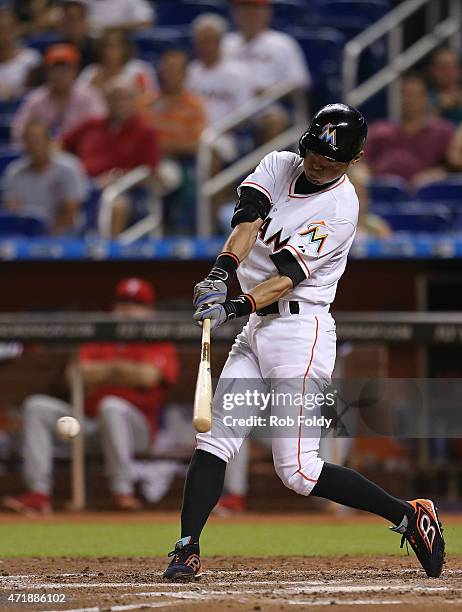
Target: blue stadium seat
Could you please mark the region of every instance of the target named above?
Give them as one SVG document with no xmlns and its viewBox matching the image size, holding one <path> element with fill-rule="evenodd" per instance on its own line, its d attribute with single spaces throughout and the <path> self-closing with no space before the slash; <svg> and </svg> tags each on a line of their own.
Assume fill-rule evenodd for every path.
<svg viewBox="0 0 462 612">
<path fill-rule="evenodd" d="M 273 16 L 272 24 L 277 29 L 304 23 L 306 23 L 307 15 L 312 15 L 311 4 L 307 3 L 303 0 L 272 0 L 271 4 Z"/>
<path fill-rule="evenodd" d="M 11 129 L 12 115 L 0 115 L 0 146 L 5 146 L 9 144 L 11 140 Z"/>
<path fill-rule="evenodd" d="M 410 198 L 406 182 L 399 177 L 391 177 L 373 178 L 369 181 L 368 189 L 372 203 L 376 202 L 391 203 L 408 201 Z"/>
<path fill-rule="evenodd" d="M 0 100 L 0 116 L 9 115 L 14 115 L 22 103 L 24 98 L 16 98 L 18 99 L 4 100 Z"/>
<path fill-rule="evenodd" d="M 455 175 L 454 177 L 450 177 L 446 180 L 430 183 L 418 189 L 415 195 L 416 200 L 423 202 L 433 203 L 434 202 L 451 202 L 458 203 L 462 207 L 462 175 Z"/>
<path fill-rule="evenodd" d="M 50 45 L 64 42 L 63 36 L 55 33 L 42 33 L 27 37 L 24 41 L 24 44 L 35 49 L 41 53 L 44 54 Z"/>
<path fill-rule="evenodd" d="M 99 207 L 99 202 L 101 194 L 101 190 L 93 184 L 88 191 L 87 197 L 81 209 L 81 217 L 79 225 L 83 233 L 86 233 L 92 230 L 96 230 L 97 226 Z"/>
<path fill-rule="evenodd" d="M 331 28 L 316 28 L 299 26 L 286 29 L 287 33 L 293 36 L 301 46 L 312 75 L 313 80 L 320 97 L 319 103 L 324 103 L 338 100 L 340 93 L 340 73 L 343 49 L 346 40 L 342 33 Z"/>
<path fill-rule="evenodd" d="M 11 148 L 7 147 L 0 150 L 0 179 L 4 173 L 6 168 L 9 164 L 20 156 L 20 152 L 18 150 Z"/>
<path fill-rule="evenodd" d="M 21 216 L 9 213 L 0 213 L 0 236 L 21 236 L 34 237 L 46 235 L 48 229 L 46 223 L 41 219 L 30 216 Z"/>
<path fill-rule="evenodd" d="M 453 230 L 453 216 L 449 207 L 442 205 L 435 205 L 430 211 L 427 207 L 415 202 L 405 202 L 400 204 L 396 203 L 390 206 L 386 204 L 374 207 L 374 212 L 386 220 L 394 231 L 429 232 L 447 232 Z"/>
<path fill-rule="evenodd" d="M 319 26 L 329 27 L 337 29 L 343 33 L 348 41 L 366 29 L 373 23 L 382 17 L 388 11 L 388 3 L 383 0 L 317 0 L 312 8 L 315 14 L 314 18 Z M 305 20 L 306 23 L 312 22 L 313 16 L 306 16 L 310 21 Z"/>
<path fill-rule="evenodd" d="M 322 19 L 326 17 L 335 19 L 340 18 L 365 18 L 370 23 L 377 21 L 387 13 L 390 9 L 388 0 L 313 0 L 314 7 Z"/>
<path fill-rule="evenodd" d="M 193 20 L 198 16 L 204 13 L 218 13 L 224 16 L 228 15 L 228 3 L 222 0 L 159 0 L 156 6 L 156 23 L 160 26 L 183 25 L 190 25 Z"/>
<path fill-rule="evenodd" d="M 158 27 L 138 32 L 133 35 L 132 39 L 139 51 L 140 58 L 148 62 L 157 63 L 162 53 L 166 50 L 173 47 L 188 50 L 191 44 L 189 32 L 186 32 L 184 28 L 162 27 Z"/>
</svg>

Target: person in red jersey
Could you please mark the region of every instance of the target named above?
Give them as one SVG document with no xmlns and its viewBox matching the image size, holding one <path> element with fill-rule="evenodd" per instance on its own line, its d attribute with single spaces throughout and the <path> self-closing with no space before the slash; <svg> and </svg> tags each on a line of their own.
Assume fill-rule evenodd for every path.
<svg viewBox="0 0 462 612">
<path fill-rule="evenodd" d="M 158 430 L 159 417 L 165 401 L 168 388 L 176 382 L 178 371 L 178 360 L 174 345 L 170 343 L 125 343 L 104 342 L 82 345 L 79 352 L 80 363 L 85 392 L 85 422 L 81 425 L 90 445 L 95 438 L 100 441 L 114 507 L 121 510 L 138 510 L 142 504 L 134 495 L 133 461 L 135 453 L 148 453 Z M 3 500 L 4 507 L 25 514 L 45 514 L 51 511 L 53 451 L 56 422 L 61 416 L 72 415 L 72 406 L 60 399 L 44 395 L 33 395 L 24 402 L 24 477 L 28 491 L 19 497 L 8 497 Z M 137 278 L 128 278 L 117 284 L 112 312 L 118 316 L 136 319 L 147 319 L 153 315 L 154 289 L 148 281 Z"/>
</svg>

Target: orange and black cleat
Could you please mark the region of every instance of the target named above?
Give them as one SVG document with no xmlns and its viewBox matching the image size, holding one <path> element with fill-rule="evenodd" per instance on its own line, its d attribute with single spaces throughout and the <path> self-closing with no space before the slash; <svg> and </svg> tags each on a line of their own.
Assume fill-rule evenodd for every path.
<svg viewBox="0 0 462 612">
<path fill-rule="evenodd" d="M 167 555 L 173 558 L 168 567 L 163 574 L 163 578 L 173 582 L 185 582 L 192 581 L 200 576 L 200 571 L 201 567 L 199 545 L 191 542 L 191 537 L 185 537 L 175 543 L 175 549 Z"/>
<path fill-rule="evenodd" d="M 442 572 L 445 556 L 445 542 L 442 534 L 443 530 L 439 520 L 437 510 L 433 502 L 427 499 L 417 499 L 409 502 L 414 509 L 414 515 L 410 518 L 405 517 L 399 526 L 389 528 L 393 531 L 402 534 L 401 545 L 402 548 L 405 540 L 410 544 L 428 577 L 439 577 Z"/>
</svg>

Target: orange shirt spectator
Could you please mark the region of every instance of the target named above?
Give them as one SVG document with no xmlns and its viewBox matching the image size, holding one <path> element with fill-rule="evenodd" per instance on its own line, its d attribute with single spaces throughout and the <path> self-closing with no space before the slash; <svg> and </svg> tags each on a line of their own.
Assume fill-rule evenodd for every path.
<svg viewBox="0 0 462 612">
<path fill-rule="evenodd" d="M 184 85 L 186 77 L 187 57 L 182 51 L 169 51 L 164 54 L 159 69 L 161 88 L 159 94 L 155 97 L 146 118 L 154 125 L 158 134 L 161 149 L 164 155 L 171 157 L 179 157 L 194 156 L 197 150 L 200 136 L 206 125 L 206 113 L 203 102 L 199 97 L 185 89 Z"/>
</svg>

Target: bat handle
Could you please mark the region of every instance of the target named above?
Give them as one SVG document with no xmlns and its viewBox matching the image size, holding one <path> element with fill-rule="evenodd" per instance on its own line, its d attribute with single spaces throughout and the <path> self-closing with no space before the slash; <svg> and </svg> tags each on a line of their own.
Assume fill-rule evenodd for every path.
<svg viewBox="0 0 462 612">
<path fill-rule="evenodd" d="M 210 319 L 204 319 L 202 329 L 201 355 L 195 393 L 194 404 L 193 423 L 196 430 L 200 433 L 210 432 L 212 419 L 211 416 L 212 392 L 210 356 L 210 332 L 211 324 Z"/>
</svg>

